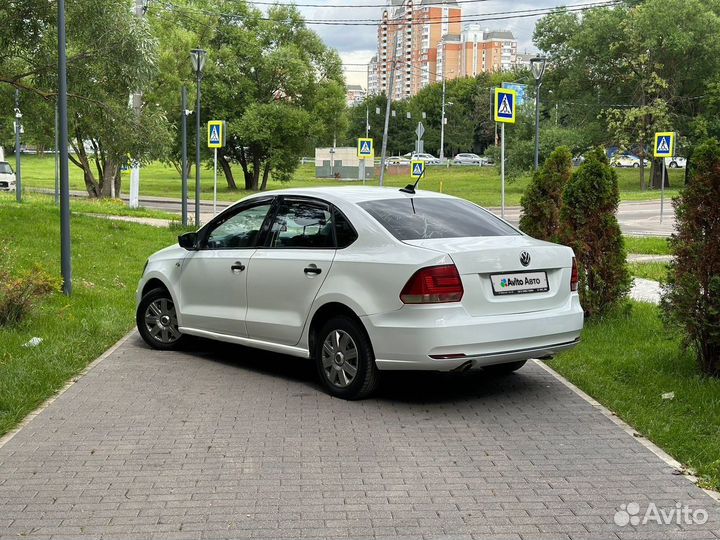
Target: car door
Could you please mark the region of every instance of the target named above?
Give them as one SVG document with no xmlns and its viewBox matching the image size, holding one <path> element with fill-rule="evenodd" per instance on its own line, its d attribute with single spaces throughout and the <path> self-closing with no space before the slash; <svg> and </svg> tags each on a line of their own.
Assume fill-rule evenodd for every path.
<svg viewBox="0 0 720 540">
<path fill-rule="evenodd" d="M 182 263 L 178 288 L 183 327 L 233 336 L 246 337 L 247 331 L 244 319 L 247 309 L 247 278 L 250 262 L 263 233 L 263 225 L 270 214 L 274 198 L 268 197 L 232 208 L 219 216 L 200 231 L 197 250 L 189 253 Z"/>
<path fill-rule="evenodd" d="M 330 271 L 336 250 L 331 207 L 326 203 L 317 199 L 284 197 L 279 200 L 263 246 L 258 248 L 252 258 L 248 273 L 248 310 L 246 319 L 248 335 L 253 339 L 288 345 L 294 345 L 298 343 L 311 306 L 321 286 Z"/>
</svg>

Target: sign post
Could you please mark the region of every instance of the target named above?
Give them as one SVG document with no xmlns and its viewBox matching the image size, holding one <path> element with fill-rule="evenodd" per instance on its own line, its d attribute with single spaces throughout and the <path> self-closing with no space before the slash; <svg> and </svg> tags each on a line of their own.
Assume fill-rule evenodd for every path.
<svg viewBox="0 0 720 540">
<path fill-rule="evenodd" d="M 654 151 L 654 157 L 661 158 L 662 168 L 661 193 L 660 222 L 661 224 L 663 222 L 664 212 L 664 195 L 666 176 L 666 167 L 665 158 L 673 157 L 676 137 L 674 132 L 659 132 L 655 134 Z"/>
<path fill-rule="evenodd" d="M 516 119 L 517 91 L 504 88 L 496 88 L 494 102 L 494 118 L 496 122 L 501 123 L 501 218 L 505 218 L 505 123 L 515 123 Z"/>
<path fill-rule="evenodd" d="M 214 151 L 214 187 L 213 210 L 213 215 L 217 215 L 217 149 L 225 146 L 226 140 L 226 125 L 225 121 L 219 120 L 213 120 L 208 122 L 208 148 L 215 150 Z"/>
<path fill-rule="evenodd" d="M 425 131 L 424 125 L 419 121 L 415 132 L 417 137 L 416 148 L 416 154 L 424 153 L 424 143 L 423 138 Z"/>
<path fill-rule="evenodd" d="M 357 156 L 359 159 L 359 179 L 363 180 L 363 185 L 365 184 L 366 170 L 366 159 L 374 160 L 374 143 L 372 138 L 366 138 L 359 138 L 357 145 Z"/>
</svg>

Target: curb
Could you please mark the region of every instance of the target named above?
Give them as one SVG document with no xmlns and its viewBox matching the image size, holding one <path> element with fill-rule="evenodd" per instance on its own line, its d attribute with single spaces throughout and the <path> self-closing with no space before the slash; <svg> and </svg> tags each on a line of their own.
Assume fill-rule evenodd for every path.
<svg viewBox="0 0 720 540">
<path fill-rule="evenodd" d="M 610 410 L 541 361 L 537 360 L 532 360 L 536 364 L 600 412 L 607 418 L 663 461 L 669 466 L 680 472 L 683 476 L 717 502 L 720 502 L 720 492 L 718 492 L 697 486 L 699 479 L 688 471 L 688 469 L 670 455 L 641 434 L 631 426 Z"/>
<path fill-rule="evenodd" d="M 8 432 L 0 438 L 0 449 L 6 444 L 24 427 L 47 408 L 87 373 L 102 361 L 112 354 L 132 336 L 135 332 L 134 328 L 125 335 L 100 356 L 94 360 L 79 373 L 75 375 L 57 392 L 45 401 L 38 407 L 27 415 L 23 419 L 15 428 Z"/>
</svg>

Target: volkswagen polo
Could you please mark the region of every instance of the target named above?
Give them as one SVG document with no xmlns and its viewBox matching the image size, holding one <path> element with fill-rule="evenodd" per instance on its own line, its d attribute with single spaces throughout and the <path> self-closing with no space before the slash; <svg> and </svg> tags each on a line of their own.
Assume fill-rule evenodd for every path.
<svg viewBox="0 0 720 540">
<path fill-rule="evenodd" d="M 531 238 L 483 208 L 462 199 L 431 192 L 357 186 L 283 190 L 249 196 L 224 211 L 196 232 L 180 235 L 179 243 L 150 256 L 137 290 L 137 328 L 149 346 L 166 351 L 181 346 L 187 336 L 199 336 L 314 360 L 320 379 L 330 394 L 350 400 L 370 395 L 384 370 L 462 370 L 483 368 L 504 373 L 519 369 L 530 358 L 548 358 L 577 344 L 584 320 L 577 292 L 578 274 L 572 249 Z"/>
</svg>

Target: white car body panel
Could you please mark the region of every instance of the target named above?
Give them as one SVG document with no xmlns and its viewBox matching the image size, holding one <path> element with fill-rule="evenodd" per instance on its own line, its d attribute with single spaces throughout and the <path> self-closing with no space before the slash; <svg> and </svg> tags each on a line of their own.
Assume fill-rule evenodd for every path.
<svg viewBox="0 0 720 540">
<path fill-rule="evenodd" d="M 401 242 L 357 203 L 373 200 L 453 197 L 419 190 L 414 196 L 394 189 L 357 187 L 282 190 L 250 196 L 243 201 L 270 195 L 317 198 L 337 207 L 354 227 L 358 238 L 345 249 L 314 249 L 255 248 L 221 251 L 221 255 L 210 253 L 214 250 L 188 251 L 175 245 L 151 256 L 138 288 L 138 303 L 151 280 L 160 280 L 169 290 L 178 309 L 178 320 L 181 332 L 301 357 L 310 357 L 310 324 L 319 309 L 332 303 L 341 304 L 354 313 L 367 330 L 379 369 L 418 369 L 446 371 L 551 355 L 576 344 L 584 322 L 577 292 L 570 292 L 570 278 L 573 254 L 570 248 L 533 239 L 525 235 L 411 240 Z M 414 272 L 427 266 L 456 265 L 465 290 L 461 301 L 435 304 L 405 305 L 399 294 Z M 495 296 L 489 283 L 491 273 L 547 271 L 549 292 Z M 228 268 L 236 261 L 242 261 L 247 269 L 237 276 Z M 309 276 L 303 270 L 312 263 L 323 269 L 320 275 Z M 520 263 L 519 254 L 526 250 L 532 257 L 527 267 Z M 430 356 L 459 354 L 464 357 L 439 359 Z"/>
<path fill-rule="evenodd" d="M 0 172 L 0 192 L 14 192 L 16 189 L 16 175 L 13 173 L 6 173 Z M 1 160 L 4 166 L 10 167 L 8 163 Z"/>
</svg>

